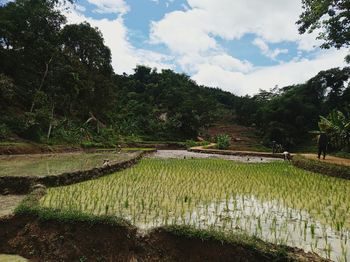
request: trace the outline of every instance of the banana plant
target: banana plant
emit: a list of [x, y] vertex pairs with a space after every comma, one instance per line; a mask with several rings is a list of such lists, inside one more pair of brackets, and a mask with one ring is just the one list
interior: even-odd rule
[[349, 110], [345, 113], [338, 110], [334, 110], [326, 117], [320, 115], [320, 120], [318, 124], [321, 131], [326, 133], [330, 138], [330, 142], [331, 146], [335, 149], [349, 149], [350, 145], [350, 117]]

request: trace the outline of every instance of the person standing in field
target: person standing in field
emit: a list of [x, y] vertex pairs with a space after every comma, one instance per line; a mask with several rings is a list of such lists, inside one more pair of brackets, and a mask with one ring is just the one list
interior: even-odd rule
[[323, 155], [323, 159], [325, 159], [327, 150], [328, 142], [328, 138], [326, 134], [327, 133], [321, 133], [318, 137], [318, 158], [319, 160], [322, 153]]

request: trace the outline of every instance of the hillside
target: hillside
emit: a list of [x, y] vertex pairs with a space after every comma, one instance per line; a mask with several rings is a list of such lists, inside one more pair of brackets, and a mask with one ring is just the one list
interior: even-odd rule
[[[253, 148], [260, 150], [262, 145], [269, 146], [272, 141], [276, 141], [288, 150], [309, 142], [308, 132], [319, 129], [320, 116], [326, 117], [331, 113], [341, 111], [343, 115], [338, 119], [349, 119], [350, 89], [349, 85], [350, 67], [335, 68], [320, 72], [305, 83], [262, 91], [253, 96], [240, 97], [217, 88], [211, 88], [199, 85], [188, 76], [169, 70], [159, 70], [145, 66], [137, 66], [132, 74], [119, 75], [114, 72], [111, 63], [111, 51], [105, 44], [101, 32], [86, 22], [78, 24], [66, 24], [66, 17], [55, 8], [57, 1], [29, 1], [17, 0], [0, 6], [0, 99], [0, 140], [7, 142], [10, 138], [18, 141], [24, 140], [51, 145], [57, 144], [114, 147], [117, 141], [183, 141], [196, 138], [210, 128], [212, 135], [222, 132], [231, 134], [235, 140], [234, 148]], [[333, 146], [337, 150], [349, 146], [350, 141], [346, 141], [340, 146]], [[235, 119], [227, 118], [234, 115]]]

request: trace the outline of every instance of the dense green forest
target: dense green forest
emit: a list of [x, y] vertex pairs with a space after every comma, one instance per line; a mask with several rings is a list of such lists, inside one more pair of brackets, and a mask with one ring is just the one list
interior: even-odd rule
[[[77, 24], [66, 24], [66, 19], [55, 7], [58, 1], [48, 0], [17, 0], [0, 6], [0, 139], [21, 138], [48, 143], [74, 143], [93, 142], [111, 145], [124, 138], [156, 140], [178, 140], [195, 139], [198, 135], [205, 136], [207, 127], [224, 120], [255, 127], [262, 137], [266, 146], [274, 139], [289, 149], [303, 143], [308, 139], [310, 131], [319, 129], [320, 116], [326, 117], [333, 112], [341, 111], [344, 118], [349, 119], [350, 85], [349, 87], [350, 67], [329, 69], [318, 74], [306, 83], [263, 91], [254, 96], [240, 97], [222, 90], [198, 85], [186, 75], [169, 70], [160, 71], [140, 65], [129, 75], [116, 75], [111, 65], [111, 52], [105, 45], [101, 32], [87, 23]], [[301, 31], [311, 25], [306, 13], [300, 17]]]

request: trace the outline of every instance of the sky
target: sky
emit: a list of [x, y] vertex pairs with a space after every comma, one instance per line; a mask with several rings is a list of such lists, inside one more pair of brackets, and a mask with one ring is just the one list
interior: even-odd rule
[[258, 93], [260, 89], [269, 90], [277, 85], [281, 87], [305, 82], [320, 71], [345, 65], [344, 58], [348, 52], [344, 49], [335, 49], [323, 50], [319, 48], [321, 42], [316, 39], [317, 33], [302, 35], [298, 34], [296, 22], [302, 11], [300, 0], [142, 0], [77, 0], [75, 6], [71, 6], [68, 11], [64, 11], [69, 23], [88, 22], [102, 32], [105, 43], [112, 51], [112, 64], [115, 72], [119, 74], [132, 74], [137, 64], [159, 69], [171, 69], [177, 72], [186, 74], [199, 84], [223, 89], [238, 95], [252, 95]]

